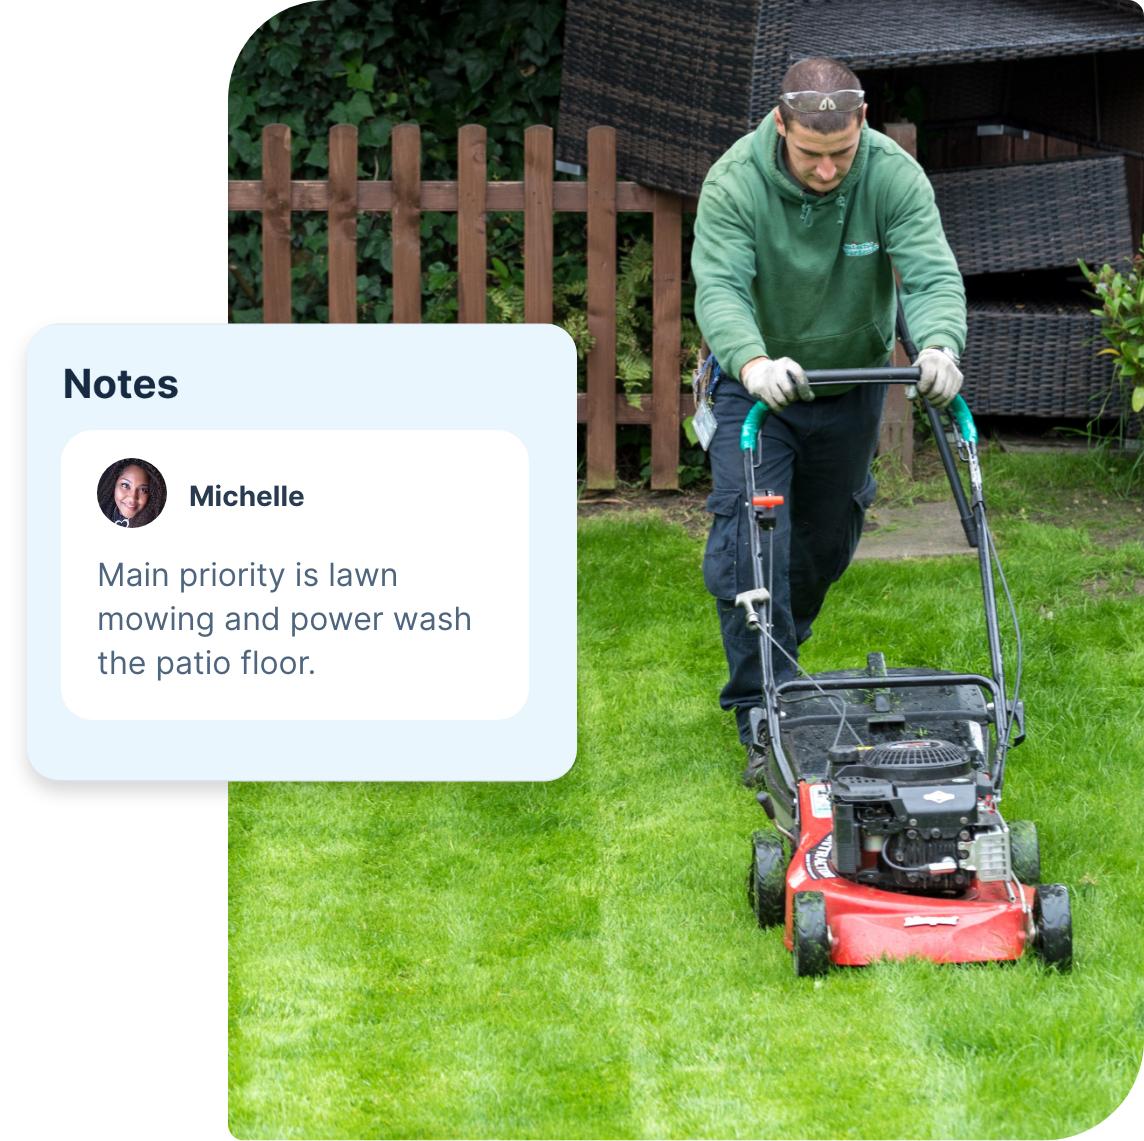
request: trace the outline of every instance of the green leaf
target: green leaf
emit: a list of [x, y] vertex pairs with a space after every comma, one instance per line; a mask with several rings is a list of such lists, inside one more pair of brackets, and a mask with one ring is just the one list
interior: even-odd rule
[[372, 118], [374, 113], [372, 103], [365, 91], [357, 91], [345, 106], [347, 121], [355, 125], [360, 124], [364, 119]]
[[271, 45], [267, 52], [266, 61], [269, 68], [278, 75], [285, 77], [291, 76], [299, 65], [301, 57], [301, 51], [299, 47], [279, 40]]
[[257, 105], [253, 97], [247, 93], [231, 92], [228, 102], [228, 110], [229, 122], [232, 128], [238, 127], [256, 112]]
[[1144, 411], [1144, 386], [1136, 386], [1133, 390], [1131, 401], [1131, 405], [1133, 412], [1138, 413]]
[[261, 145], [260, 141], [253, 139], [249, 133], [243, 130], [233, 130], [230, 136], [230, 144], [238, 158], [244, 163], [259, 163], [261, 158]]
[[302, 160], [304, 164], [314, 166], [324, 170], [328, 168], [329, 161], [328, 152], [328, 145], [326, 139], [318, 139], [312, 144]]
[[347, 85], [353, 90], [368, 92], [373, 92], [377, 69], [376, 65], [368, 64], [357, 66], [347, 63]]
[[699, 443], [699, 438], [694, 427], [694, 416], [687, 416], [682, 423], [683, 430], [689, 443], [694, 446]]
[[479, 91], [493, 76], [495, 69], [494, 61], [488, 55], [473, 53], [465, 57], [464, 65], [466, 78], [472, 91]]
[[[366, 152], [373, 150], [382, 150], [388, 146], [392, 122], [386, 118], [377, 118], [368, 121], [359, 126], [359, 159], [370, 173], [362, 177], [374, 177], [372, 170], [373, 160]], [[388, 154], [380, 154], [376, 156], [379, 169], [383, 169], [388, 159]]]
[[297, 110], [287, 110], [278, 116], [279, 121], [283, 123], [289, 127], [293, 136], [302, 136], [307, 134], [305, 118], [304, 114]]

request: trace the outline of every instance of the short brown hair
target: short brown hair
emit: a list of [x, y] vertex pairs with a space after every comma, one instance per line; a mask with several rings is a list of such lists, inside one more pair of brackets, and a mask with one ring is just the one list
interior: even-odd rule
[[[812, 57], [795, 62], [787, 71], [782, 80], [781, 92], [812, 90], [826, 92], [850, 89], [861, 89], [862, 83], [851, 69], [839, 61], [823, 57]], [[779, 100], [778, 112], [785, 127], [795, 123], [819, 133], [828, 134], [844, 130], [862, 117], [862, 107], [853, 112], [830, 111], [810, 113], [799, 112]]]

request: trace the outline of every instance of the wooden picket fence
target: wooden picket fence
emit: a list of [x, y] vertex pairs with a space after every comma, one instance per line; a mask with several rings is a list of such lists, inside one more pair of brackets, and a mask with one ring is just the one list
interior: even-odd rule
[[[587, 215], [587, 325], [594, 342], [586, 363], [586, 392], [578, 397], [578, 419], [586, 425], [587, 486], [592, 489], [616, 485], [616, 428], [619, 423], [651, 426], [651, 487], [661, 489], [677, 488], [683, 403], [680, 383], [681, 343], [682, 217], [688, 199], [616, 179], [615, 131], [608, 126], [589, 129], [586, 180], [575, 182], [554, 180], [552, 128], [536, 125], [525, 129], [523, 182], [488, 181], [485, 127], [467, 124], [458, 131], [457, 181], [422, 181], [419, 130], [416, 124], [396, 125], [391, 132], [392, 180], [359, 180], [357, 128], [340, 124], [329, 131], [329, 181], [291, 179], [291, 132], [285, 124], [265, 126], [262, 135], [262, 180], [229, 182], [228, 209], [262, 214], [263, 321], [291, 321], [291, 220], [293, 212], [320, 211], [328, 214], [328, 281], [330, 322], [355, 322], [357, 313], [357, 216], [366, 211], [392, 215], [393, 322], [417, 322], [422, 318], [420, 220], [422, 211], [457, 213], [458, 321], [480, 323], [486, 321], [486, 218], [489, 213], [521, 211], [524, 217], [524, 321], [549, 324], [553, 314], [553, 215], [560, 211]], [[653, 216], [652, 390], [634, 405], [618, 391], [616, 372], [616, 213], [647, 212]]]

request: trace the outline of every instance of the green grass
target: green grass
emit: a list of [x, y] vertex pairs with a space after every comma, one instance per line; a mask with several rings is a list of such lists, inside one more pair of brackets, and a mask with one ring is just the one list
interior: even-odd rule
[[[744, 895], [749, 835], [765, 818], [738, 781], [742, 758], [731, 723], [715, 704], [723, 666], [712, 605], [699, 580], [701, 541], [651, 516], [629, 514], [585, 521], [580, 536], [579, 754], [572, 772], [550, 785], [247, 784], [231, 786], [231, 1129], [238, 1137], [787, 1137], [1052, 1138], [1077, 1133], [1104, 1118], [1127, 1092], [1139, 1066], [1144, 1020], [1138, 925], [1144, 899], [1137, 814], [1144, 749], [1144, 545], [1094, 545], [1087, 532], [1012, 517], [999, 526], [999, 544], [1023, 623], [1029, 740], [1011, 755], [1006, 814], [1039, 822], [1045, 879], [1071, 885], [1077, 950], [1073, 974], [1057, 975], [1033, 961], [953, 968], [914, 961], [832, 972], [825, 980], [796, 980], [779, 933], [756, 928]], [[856, 564], [836, 591], [804, 658], [812, 670], [861, 664], [868, 649], [885, 649], [889, 663], [986, 668], [978, 584], [972, 559]]]
[[[1046, 450], [1041, 452], [1004, 452], [995, 441], [983, 440], [982, 447], [983, 465], [987, 472], [987, 497], [992, 515], [1080, 528], [1096, 539], [1124, 539], [1144, 536], [1144, 473], [1139, 456], [1105, 446]], [[915, 455], [914, 478], [907, 477], [892, 456], [881, 456], [874, 462], [879, 484], [878, 505], [900, 507], [923, 501], [943, 501], [949, 498], [948, 483], [932, 441], [926, 441]]]

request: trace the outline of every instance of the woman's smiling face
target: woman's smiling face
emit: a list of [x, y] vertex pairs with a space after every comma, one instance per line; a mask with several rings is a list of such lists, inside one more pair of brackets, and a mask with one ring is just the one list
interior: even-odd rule
[[147, 473], [138, 465], [128, 465], [118, 474], [115, 485], [114, 496], [117, 509], [122, 517], [131, 520], [148, 504], [150, 489]]

